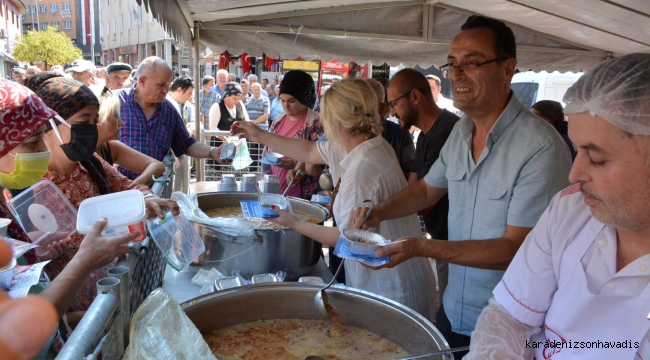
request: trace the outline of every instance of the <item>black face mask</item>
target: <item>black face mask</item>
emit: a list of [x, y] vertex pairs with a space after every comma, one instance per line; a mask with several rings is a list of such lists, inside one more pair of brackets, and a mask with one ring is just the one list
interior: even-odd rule
[[94, 155], [98, 140], [98, 128], [96, 124], [71, 124], [71, 139], [69, 143], [60, 145], [67, 157], [72, 161], [76, 162], [89, 160]]

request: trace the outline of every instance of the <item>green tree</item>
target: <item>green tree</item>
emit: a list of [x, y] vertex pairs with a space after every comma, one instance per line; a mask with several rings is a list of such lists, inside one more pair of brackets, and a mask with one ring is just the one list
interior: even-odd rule
[[30, 30], [20, 38], [18, 43], [13, 48], [12, 55], [17, 61], [33, 63], [41, 60], [45, 64], [45, 69], [49, 69], [49, 64], [61, 64], [72, 63], [74, 60], [82, 58], [82, 54], [81, 50], [73, 45], [71, 40], [65, 33], [61, 32], [55, 27], [48, 26], [46, 31], [42, 31]]

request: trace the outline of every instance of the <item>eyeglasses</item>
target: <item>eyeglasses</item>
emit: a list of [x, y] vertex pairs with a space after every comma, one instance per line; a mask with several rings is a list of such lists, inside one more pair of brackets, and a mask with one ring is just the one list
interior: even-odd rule
[[430, 91], [430, 89], [426, 88], [422, 88], [424, 89], [413, 89], [409, 91], [403, 95], [391, 101], [385, 103], [389, 106], [390, 109], [395, 109], [396, 104], [399, 100], [404, 98], [408, 96], [412, 93], [413, 90], [418, 90], [422, 92], [425, 91]]
[[439, 68], [441, 70], [447, 70], [451, 72], [457, 69], [462, 73], [469, 71], [474, 71], [479, 67], [490, 63], [505, 60], [511, 57], [503, 56], [480, 63], [469, 63], [462, 65], [457, 65], [449, 63], [444, 65]]

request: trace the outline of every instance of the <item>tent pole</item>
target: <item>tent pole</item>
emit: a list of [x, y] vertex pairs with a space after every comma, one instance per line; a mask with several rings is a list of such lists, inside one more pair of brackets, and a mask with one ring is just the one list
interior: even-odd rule
[[[195, 110], [194, 112], [195, 136], [200, 142], [203, 137], [201, 136], [200, 117], [200, 91], [202, 91], [202, 84], [199, 61], [200, 57], [200, 43], [199, 22], [194, 22], [194, 32], [192, 40], [193, 62], [194, 84], [195, 84], [194, 91], [194, 95]], [[196, 166], [196, 176], [197, 182], [204, 180], [204, 159], [198, 159]], [[208, 122], [208, 119], [204, 120]]]

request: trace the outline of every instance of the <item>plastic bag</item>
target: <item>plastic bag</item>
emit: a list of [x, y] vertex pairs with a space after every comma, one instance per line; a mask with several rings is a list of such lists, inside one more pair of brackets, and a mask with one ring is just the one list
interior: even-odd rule
[[177, 216], [173, 216], [170, 210], [165, 210], [165, 219], [155, 218], [149, 219], [147, 223], [150, 234], [156, 244], [163, 253], [163, 257], [170, 266], [177, 271], [180, 271], [188, 265], [201, 254], [206, 250], [202, 239], [192, 225], [182, 213]]
[[221, 235], [220, 239], [242, 244], [247, 244], [254, 245], [261, 244], [261, 240], [256, 235], [254, 229], [261, 227], [261, 221], [255, 221], [242, 219], [228, 218], [211, 218], [199, 208], [196, 194], [187, 195], [181, 192], [175, 192], [171, 195], [171, 199], [176, 201], [179, 205], [180, 211], [187, 219], [210, 227], [214, 229]]
[[199, 331], [183, 311], [178, 303], [167, 293], [159, 288], [151, 293], [134, 314], [129, 327], [130, 331], [130, 344], [125, 353], [123, 360], [148, 359], [216, 359]]
[[251, 157], [250, 158], [250, 153], [248, 148], [246, 139], [240, 139], [239, 145], [236, 145], [237, 147], [236, 153], [234, 159], [233, 157], [232, 165], [235, 170], [241, 170], [251, 165], [253, 161]]
[[210, 269], [209, 271], [201, 268], [197, 273], [191, 280], [191, 283], [197, 285], [202, 286], [199, 294], [203, 295], [214, 292], [214, 285], [216, 280], [220, 278], [224, 278], [226, 276], [214, 268]]

